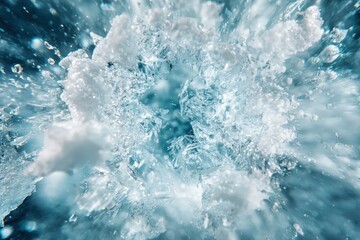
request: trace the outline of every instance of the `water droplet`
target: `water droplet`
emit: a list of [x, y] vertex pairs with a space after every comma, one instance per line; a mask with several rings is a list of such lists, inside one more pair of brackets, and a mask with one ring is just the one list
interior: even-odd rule
[[12, 72], [17, 74], [21, 74], [23, 70], [23, 68], [20, 64], [16, 64], [12, 67], [11, 68]]
[[55, 60], [53, 58], [49, 58], [48, 61], [48, 63], [52, 65], [55, 64]]
[[13, 231], [13, 228], [10, 226], [5, 226], [4, 228], [0, 229], [0, 235], [2, 239], [6, 239], [6, 238], [10, 237]]
[[46, 48], [50, 50], [54, 50], [56, 48], [50, 44], [46, 41], [45, 40], [44, 44]]
[[36, 38], [32, 39], [32, 40], [30, 44], [30, 47], [34, 49], [35, 50], [40, 50], [42, 48], [43, 44], [43, 40], [40, 38]]
[[57, 15], [57, 11], [53, 8], [50, 8], [49, 10], [52, 15]]
[[28, 232], [32, 232], [36, 230], [37, 228], [37, 223], [34, 221], [27, 221], [26, 223], [25, 221], [23, 228], [24, 226], [24, 229]]

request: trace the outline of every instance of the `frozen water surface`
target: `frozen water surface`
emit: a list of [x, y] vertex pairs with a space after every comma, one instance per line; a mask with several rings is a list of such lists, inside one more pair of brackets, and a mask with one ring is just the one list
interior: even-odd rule
[[0, 5], [0, 118], [1, 122], [0, 197], [0, 216], [3, 220], [0, 237], [4, 239], [360, 239], [360, 144], [359, 47], [360, 5], [357, 1], [298, 0], [286, 1], [256, 0], [252, 1], [150, 0], [106, 1], [28, 1], [4, 0]]

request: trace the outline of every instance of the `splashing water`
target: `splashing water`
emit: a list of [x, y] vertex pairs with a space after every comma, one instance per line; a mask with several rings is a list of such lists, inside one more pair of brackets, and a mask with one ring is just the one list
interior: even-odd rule
[[[6, 225], [0, 232], [3, 240], [20, 233], [21, 238], [54, 239], [356, 239], [360, 234], [359, 220], [360, 156], [359, 137], [360, 123], [359, 70], [359, 4], [352, 1], [341, 2], [296, 0], [290, 1], [185, 1], [151, 0], [107, 1], [90, 4], [66, 2], [63, 6], [35, 0], [22, 10], [26, 12], [48, 9], [50, 16], [63, 16], [65, 34], [65, 42], [52, 43], [47, 39], [33, 36], [27, 48], [20, 48], [9, 38], [0, 39], [1, 66], [2, 70], [0, 112], [1, 128], [0, 195], [1, 201], [0, 215]], [[37, 219], [26, 219], [26, 210], [22, 217], [14, 217], [21, 207], [34, 206], [41, 211], [55, 212], [59, 219], [37, 215]], [[82, 19], [71, 26], [68, 14], [75, 5]], [[7, 1], [1, 11], [16, 11], [20, 5], [15, 1]], [[77, 28], [76, 41], [67, 38], [72, 31], [69, 26]], [[36, 53], [32, 58], [12, 57], [16, 54], [25, 56], [28, 51]], [[11, 31], [1, 25], [0, 34]], [[21, 201], [31, 194], [32, 200]]]

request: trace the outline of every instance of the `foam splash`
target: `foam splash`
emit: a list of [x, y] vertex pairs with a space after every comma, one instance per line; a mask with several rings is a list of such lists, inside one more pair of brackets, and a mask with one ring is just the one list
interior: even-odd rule
[[[242, 62], [239, 57], [251, 58], [246, 46], [234, 46], [232, 50], [226, 41], [221, 40], [217, 28], [221, 19], [219, 15], [221, 5], [203, 3], [212, 11], [200, 12], [196, 19], [185, 16], [168, 17], [162, 9], [148, 9], [141, 11], [141, 15], [132, 16], [125, 14], [115, 18], [107, 36], [98, 42], [91, 58], [80, 51], [69, 55], [61, 63], [67, 70], [67, 79], [63, 82], [64, 90], [61, 96], [69, 107], [74, 122], [82, 123], [66, 129], [48, 130], [44, 148], [30, 171], [34, 174], [63, 170], [78, 168], [86, 163], [92, 166], [97, 165], [101, 148], [97, 143], [106, 143], [106, 135], [99, 135], [94, 124], [88, 126], [87, 121], [96, 121], [109, 125], [109, 132], [129, 138], [127, 149], [118, 144], [125, 144], [115, 136], [113, 142], [103, 145], [118, 149], [112, 152], [119, 157], [115, 164], [128, 164], [135, 180], [128, 179], [116, 183], [112, 193], [99, 194], [105, 183], [114, 182], [113, 169], [107, 167], [106, 180], [96, 176], [82, 180], [88, 182], [89, 188], [78, 201], [82, 209], [90, 211], [109, 209], [126, 200], [130, 205], [142, 203], [147, 205], [140, 211], [148, 212], [154, 207], [165, 209], [164, 215], [184, 224], [200, 221], [197, 213], [207, 212], [210, 225], [222, 215], [222, 227], [236, 226], [237, 216], [262, 208], [262, 201], [268, 198], [270, 187], [268, 178], [273, 173], [271, 169], [262, 177], [254, 177], [252, 171], [259, 167], [267, 156], [286, 152], [286, 144], [294, 139], [294, 132], [285, 126], [288, 122], [288, 112], [297, 108], [296, 100], [277, 94], [263, 92], [271, 83], [260, 86], [251, 79], [257, 77], [252, 71], [259, 71], [259, 66], [252, 66], [253, 60]], [[192, 64], [189, 69], [190, 75], [180, 80], [179, 89], [180, 116], [188, 121], [193, 131], [191, 144], [185, 143], [169, 157], [177, 158], [179, 166], [169, 168], [170, 160], [154, 149], [145, 149], [151, 144], [156, 146], [157, 136], [165, 121], [155, 115], [157, 114], [173, 118], [172, 113], [163, 114], [160, 107], [149, 107], [139, 101], [140, 95], [157, 87], [162, 81], [168, 85], [174, 67], [183, 72], [182, 64]], [[257, 46], [254, 51], [264, 55], [270, 53], [278, 66], [271, 74], [275, 75], [285, 71], [283, 61], [294, 54], [304, 51], [318, 41], [323, 33], [319, 10], [315, 6], [305, 10], [303, 19], [299, 24], [294, 20], [282, 22], [263, 33], [263, 46]], [[126, 234], [135, 237], [143, 231], [151, 232], [152, 228], [147, 225], [146, 215], [140, 212], [139, 230], [132, 229]], [[235, 170], [234, 165], [248, 161], [240, 149], [251, 155], [260, 154], [257, 164]], [[155, 124], [145, 131], [141, 129], [145, 113], [142, 108], [147, 108], [148, 116]], [[248, 90], [252, 96], [258, 92], [257, 98], [240, 100]], [[130, 104], [126, 111], [130, 118], [122, 116], [124, 104]], [[157, 180], [150, 185], [148, 177], [156, 174]], [[160, 71], [168, 60], [174, 66]], [[225, 52], [213, 48], [220, 42]], [[125, 196], [120, 193], [122, 199], [115, 198], [118, 191], [125, 191]], [[122, 124], [129, 125], [133, 121], [124, 134]], [[155, 194], [147, 191], [157, 185]], [[198, 175], [205, 179], [200, 181], [192, 175]], [[172, 201], [156, 200], [161, 196]], [[223, 156], [219, 149], [220, 145], [226, 152]], [[249, 79], [240, 79], [241, 74], [250, 77]], [[126, 171], [116, 173], [128, 177]], [[229, 73], [234, 75], [230, 78], [222, 77]], [[160, 32], [160, 29], [172, 29], [168, 32]], [[214, 70], [212, 61], [218, 61]], [[109, 124], [108, 119], [118, 120]], [[156, 34], [165, 34], [155, 39]], [[66, 133], [62, 141], [61, 132]], [[197, 21], [204, 22], [204, 28]], [[117, 93], [115, 85], [120, 85]], [[130, 160], [136, 157], [135, 163]], [[286, 45], [283, 40], [290, 41]], [[226, 219], [233, 215], [234, 219]], [[135, 183], [138, 187], [131, 188]], [[213, 214], [211, 209], [217, 209]]]
[[[338, 45], [346, 38], [346, 30], [335, 29], [330, 33], [325, 32], [319, 6], [305, 6], [299, 0], [291, 4], [279, 3], [280, 9], [285, 9], [277, 21], [270, 22], [275, 6], [260, 0], [244, 6], [247, 12], [237, 24], [229, 28], [228, 24], [236, 12], [224, 14], [224, 4], [181, 1], [170, 4], [166, 1], [130, 1], [132, 11], [115, 17], [106, 36], [91, 33], [95, 47], [91, 57], [83, 50], [72, 52], [59, 63], [67, 72], [62, 83], [61, 100], [66, 103], [71, 119], [55, 123], [46, 130], [44, 144], [36, 159], [26, 170], [29, 175], [44, 176], [65, 172], [74, 195], [68, 203], [77, 224], [72, 227], [64, 227], [64, 234], [75, 239], [84, 239], [75, 232], [92, 224], [81, 219], [93, 215], [95, 224], [101, 225], [104, 231], [97, 235], [103, 238], [138, 239], [187, 237], [236, 239], [242, 236], [265, 237], [263, 233], [253, 231], [258, 228], [266, 229], [266, 237], [273, 239], [307, 235], [306, 228], [288, 220], [285, 211], [278, 211], [283, 203], [278, 195], [281, 190], [278, 177], [285, 175], [299, 164], [310, 165], [336, 177], [341, 173], [346, 182], [357, 188], [358, 163], [353, 160], [359, 153], [351, 143], [354, 136], [346, 131], [341, 134], [344, 141], [335, 143], [332, 138], [321, 138], [331, 146], [324, 151], [317, 136], [309, 133], [321, 126], [325, 135], [333, 126], [338, 126], [331, 110], [324, 109], [322, 104], [312, 105], [314, 101], [327, 102], [329, 98], [325, 92], [329, 89], [332, 98], [354, 97], [350, 104], [338, 102], [338, 107], [345, 109], [345, 122], [357, 125], [359, 116], [356, 99], [358, 87], [351, 77], [338, 76], [335, 70], [326, 69], [316, 76], [313, 66], [332, 63], [341, 56]], [[299, 94], [302, 82], [319, 78], [308, 86], [316, 90], [306, 92], [303, 98]], [[308, 50], [319, 48], [317, 58], [307, 59]], [[329, 36], [332, 44], [322, 47], [321, 40]], [[294, 74], [291, 69], [304, 72], [302, 76]], [[322, 81], [327, 81], [327, 86], [322, 86]], [[85, 233], [91, 235], [92, 229]], [[335, 87], [344, 84], [344, 88]]]

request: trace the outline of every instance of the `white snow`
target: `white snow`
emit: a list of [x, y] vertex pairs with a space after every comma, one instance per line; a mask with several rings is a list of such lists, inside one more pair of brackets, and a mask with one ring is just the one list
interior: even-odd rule
[[107, 150], [109, 151], [110, 142], [107, 138], [106, 131], [103, 126], [95, 122], [80, 123], [72, 122], [63, 122], [61, 123], [55, 124], [47, 130], [45, 137], [43, 150], [39, 153], [36, 161], [28, 167], [27, 172], [30, 174], [40, 176], [44, 176], [56, 171], [70, 171], [77, 167], [80, 167], [86, 164], [91, 166], [106, 159]]

